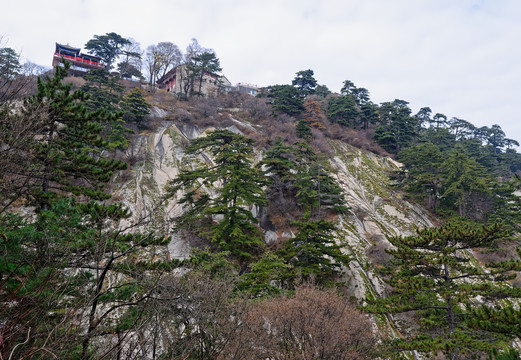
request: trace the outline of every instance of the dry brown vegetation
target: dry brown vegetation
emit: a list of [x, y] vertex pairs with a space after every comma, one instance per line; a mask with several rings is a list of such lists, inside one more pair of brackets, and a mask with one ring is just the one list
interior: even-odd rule
[[474, 254], [479, 261], [484, 264], [491, 262], [507, 261], [511, 259], [519, 260], [519, 257], [516, 252], [516, 248], [518, 248], [520, 244], [518, 240], [505, 240], [498, 242], [494, 248], [486, 249], [475, 249]]
[[182, 276], [166, 276], [156, 286], [156, 295], [150, 297], [143, 305], [143, 320], [136, 323], [137, 331], [124, 337], [115, 337], [107, 345], [113, 358], [124, 359], [136, 358], [141, 354], [151, 358], [221, 360], [265, 360], [362, 359], [372, 359], [376, 346], [377, 339], [373, 333], [369, 318], [357, 310], [355, 306], [332, 289], [320, 289], [311, 284], [304, 284], [297, 288], [294, 294], [260, 300], [252, 300], [234, 293], [235, 277], [213, 279], [209, 273], [192, 272]]
[[240, 342], [231, 343], [232, 354], [243, 354], [233, 359], [266, 359], [281, 360], [286, 359], [299, 360], [322, 359], [352, 359], [372, 359], [376, 341], [371, 329], [371, 324], [367, 316], [361, 313], [345, 299], [338, 295], [333, 289], [321, 290], [310, 285], [304, 285], [296, 289], [294, 296], [285, 296], [264, 300], [251, 307], [243, 316], [244, 330], [241, 335]]
[[373, 129], [357, 130], [339, 125], [331, 122], [325, 117], [323, 108], [328, 105], [326, 100], [316, 97], [311, 97], [307, 103], [307, 111], [297, 118], [284, 114], [274, 115], [271, 108], [264, 98], [258, 98], [245, 94], [234, 92], [227, 92], [217, 96], [203, 97], [194, 97], [186, 101], [179, 100], [171, 94], [163, 91], [156, 91], [146, 99], [160, 108], [171, 110], [167, 119], [177, 121], [189, 121], [198, 126], [222, 128], [237, 124], [229, 120], [230, 116], [238, 120], [258, 126], [258, 130], [254, 131], [246, 126], [239, 129], [255, 140], [257, 149], [267, 148], [279, 137], [289, 144], [302, 140], [296, 136], [295, 125], [300, 117], [304, 118], [313, 126], [311, 146], [319, 153], [332, 154], [330, 140], [339, 140], [364, 150], [370, 151], [383, 156], [392, 156], [372, 140]]
[[65, 83], [67, 84], [71, 84], [72, 86], [72, 90], [74, 91], [79, 89], [84, 85], [86, 84], [86, 80], [82, 77], [76, 76], [67, 76], [64, 80]]

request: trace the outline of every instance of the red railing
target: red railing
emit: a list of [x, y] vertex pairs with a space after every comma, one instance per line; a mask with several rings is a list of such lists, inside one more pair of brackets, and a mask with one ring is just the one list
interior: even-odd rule
[[62, 57], [66, 59], [68, 59], [85, 63], [91, 65], [93, 65], [101, 67], [103, 66], [101, 63], [77, 57], [67, 55], [58, 53], [55, 53], [55, 56]]

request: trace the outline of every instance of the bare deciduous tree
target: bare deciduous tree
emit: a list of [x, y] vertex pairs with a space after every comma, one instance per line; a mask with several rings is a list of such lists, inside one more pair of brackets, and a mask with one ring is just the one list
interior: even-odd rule
[[[293, 297], [286, 296], [266, 300], [253, 307], [242, 319], [244, 328], [242, 337], [238, 343], [230, 344], [227, 358], [240, 359], [306, 360], [317, 359], [353, 360], [360, 359], [372, 359], [376, 340], [372, 332], [370, 320], [345, 299], [336, 294], [335, 289], [321, 290], [309, 285], [304, 285], [297, 289]], [[237, 354], [236, 347], [241, 349], [242, 356], [231, 356]], [[250, 348], [245, 350], [246, 344]]]
[[183, 57], [179, 47], [171, 42], [161, 42], [155, 45], [150, 45], [147, 49], [145, 57], [145, 61], [147, 68], [149, 79], [149, 84], [152, 86], [169, 71], [173, 68], [181, 64]]
[[161, 42], [157, 44], [157, 48], [161, 57], [160, 60], [160, 78], [162, 77], [169, 71], [173, 68], [181, 64], [183, 56], [178, 46], [170, 42]]

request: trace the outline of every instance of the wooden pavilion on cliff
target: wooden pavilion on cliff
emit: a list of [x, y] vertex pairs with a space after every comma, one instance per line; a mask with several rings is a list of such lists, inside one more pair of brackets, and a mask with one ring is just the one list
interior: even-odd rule
[[104, 68], [104, 66], [101, 62], [101, 58], [92, 55], [84, 54], [80, 52], [81, 48], [75, 48], [68, 45], [64, 45], [56, 43], [56, 48], [54, 53], [52, 65], [53, 67], [61, 65], [61, 59], [63, 58], [71, 63], [70, 73], [75, 74], [82, 74], [92, 69]]

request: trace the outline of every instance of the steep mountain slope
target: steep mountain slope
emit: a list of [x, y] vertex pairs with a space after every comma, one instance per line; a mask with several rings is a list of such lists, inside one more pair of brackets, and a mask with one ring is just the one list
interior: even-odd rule
[[[345, 192], [347, 204], [351, 210], [340, 218], [337, 234], [337, 241], [344, 244], [355, 260], [351, 262], [351, 268], [345, 276], [354, 294], [359, 298], [365, 297], [367, 291], [380, 294], [384, 291], [381, 283], [374, 274], [374, 269], [387, 257], [383, 249], [389, 246], [385, 235], [411, 234], [416, 227], [427, 227], [432, 225], [427, 213], [424, 209], [403, 199], [399, 192], [391, 189], [388, 174], [400, 166], [395, 160], [355, 148], [345, 143], [331, 140], [331, 144], [335, 152], [330, 161], [335, 177]], [[159, 230], [171, 236], [172, 240], [169, 246], [169, 257], [174, 258], [187, 258], [190, 252], [190, 244], [172, 230], [171, 219], [183, 211], [175, 199], [164, 200], [165, 186], [169, 180], [174, 179], [182, 169], [196, 165], [185, 158], [183, 149], [191, 139], [201, 136], [212, 128], [200, 128], [190, 123], [165, 120], [153, 131], [139, 135], [133, 146], [129, 151], [134, 157], [145, 159], [134, 164], [132, 178], [123, 183], [116, 193], [116, 197], [123, 200], [133, 213], [132, 221], [144, 228]], [[267, 242], [283, 236], [291, 236], [287, 230], [269, 228], [265, 232]], [[232, 118], [232, 123], [253, 129], [252, 125]], [[155, 114], [167, 118], [168, 112], [155, 109]], [[203, 155], [196, 162], [211, 162], [210, 158]], [[233, 125], [227, 129], [239, 132], [238, 126]], [[258, 209], [252, 209], [257, 218], [261, 215]]]

